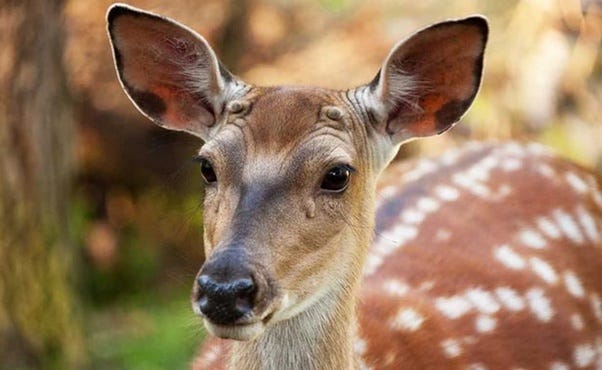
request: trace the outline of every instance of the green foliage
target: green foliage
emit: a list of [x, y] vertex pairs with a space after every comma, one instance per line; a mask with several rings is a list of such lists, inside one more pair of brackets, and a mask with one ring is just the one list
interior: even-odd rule
[[202, 323], [194, 317], [188, 302], [188, 292], [184, 291], [159, 292], [155, 290], [149, 290], [127, 300], [122, 301], [98, 311], [92, 318], [90, 343], [93, 369], [111, 369], [120, 368], [132, 370], [186, 369], [203, 338]]
[[93, 267], [86, 270], [84, 275], [85, 281], [85, 294], [93, 304], [100, 305], [113, 301], [117, 298], [129, 295], [152, 284], [155, 277], [159, 263], [157, 250], [138, 246], [141, 240], [129, 234], [126, 239], [132, 240], [123, 243], [116, 264], [109, 269], [100, 269]]

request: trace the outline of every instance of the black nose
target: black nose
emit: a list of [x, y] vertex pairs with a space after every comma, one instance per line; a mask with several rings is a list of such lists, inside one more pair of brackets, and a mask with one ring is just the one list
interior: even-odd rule
[[251, 274], [235, 274], [239, 276], [224, 278], [223, 274], [214, 274], [203, 272], [197, 279], [199, 289], [198, 300], [198, 305], [200, 310], [204, 316], [214, 323], [223, 325], [232, 324], [244, 316], [249, 314], [253, 309], [255, 296], [257, 289]]

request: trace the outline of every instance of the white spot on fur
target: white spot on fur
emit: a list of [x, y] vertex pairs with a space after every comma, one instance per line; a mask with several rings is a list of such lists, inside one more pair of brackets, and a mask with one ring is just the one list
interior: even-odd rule
[[384, 231], [379, 235], [377, 237], [374, 243], [370, 254], [369, 254], [364, 267], [364, 274], [369, 275], [375, 272], [382, 264], [385, 258], [396, 250], [403, 246], [407, 242], [415, 237], [418, 233], [418, 229], [414, 226], [403, 224], [397, 224], [394, 228]]
[[550, 284], [556, 284], [558, 280], [558, 277], [554, 269], [548, 263], [541, 259], [536, 257], [529, 258], [529, 261], [533, 272], [546, 282]]
[[446, 316], [451, 319], [455, 319], [459, 318], [470, 311], [472, 307], [471, 303], [466, 299], [460, 296], [453, 296], [451, 297], [440, 297], [435, 300], [435, 305], [439, 311], [440, 311]]
[[430, 160], [424, 159], [416, 163], [416, 164], [411, 170], [407, 172], [403, 175], [404, 181], [408, 182], [412, 182], [417, 180], [430, 173], [434, 172], [438, 168], [434, 162]]
[[[373, 273], [383, 262], [383, 258], [381, 256], [374, 254], [369, 254], [367, 257], [365, 266], [364, 267], [364, 274], [368, 275]], [[391, 242], [389, 241], [389, 243], [393, 243]]]
[[478, 181], [469, 176], [465, 173], [457, 173], [452, 176], [452, 182], [461, 187], [462, 187], [471, 193], [479, 197], [484, 198], [488, 198], [491, 196], [491, 192], [489, 188]]
[[501, 166], [504, 171], [510, 172], [515, 171], [521, 168], [522, 168], [522, 163], [519, 159], [515, 158], [507, 158], [501, 162]]
[[491, 293], [481, 289], [471, 289], [466, 292], [465, 296], [479, 312], [486, 314], [493, 314], [497, 312], [500, 308], [500, 306]]
[[414, 331], [418, 330], [422, 325], [425, 320], [426, 319], [415, 310], [411, 308], [404, 308], [400, 310], [391, 323], [392, 328], [401, 330]]
[[444, 201], [454, 201], [458, 199], [460, 195], [460, 192], [455, 188], [451, 186], [445, 185], [438, 185], [434, 190], [435, 193], [439, 198], [440, 199]]
[[496, 319], [488, 315], [480, 315], [476, 318], [475, 322], [475, 326], [477, 331], [481, 333], [491, 332], [491, 331], [495, 329], [496, 325]]
[[576, 366], [580, 368], [591, 366], [593, 364], [596, 357], [596, 352], [592, 344], [586, 344], [576, 345], [573, 354], [573, 360]]
[[391, 236], [392, 240], [395, 240], [401, 243], [405, 243], [408, 240], [412, 239], [417, 236], [418, 231], [415, 227], [407, 225], [400, 224], [394, 228]]
[[532, 142], [532, 143], [527, 144], [526, 149], [529, 153], [539, 156], [549, 156], [552, 154], [551, 153], [550, 149], [545, 146], [538, 143], [536, 143]]
[[590, 302], [594, 315], [599, 322], [602, 323], [602, 300], [598, 294], [594, 293], [593, 292], [590, 296]]
[[398, 280], [387, 280], [383, 285], [383, 289], [391, 295], [400, 297], [405, 295], [407, 293], [409, 289], [408, 285]]
[[571, 325], [573, 328], [574, 329], [578, 331], [583, 330], [584, 326], [583, 318], [578, 314], [572, 314], [570, 318]]
[[363, 356], [366, 352], [367, 348], [367, 344], [366, 341], [360, 338], [356, 338], [354, 342], [354, 349], [355, 353], [359, 356]]
[[391, 199], [398, 193], [400, 189], [399, 186], [397, 186], [389, 185], [384, 187], [379, 190], [375, 200], [375, 208], [378, 209], [381, 205], [382, 204], [387, 202]]
[[453, 358], [457, 357], [461, 355], [462, 351], [461, 347], [458, 341], [454, 339], [447, 339], [441, 342], [441, 346], [443, 350], [444, 355], [449, 358]]
[[543, 164], [539, 164], [537, 168], [537, 171], [545, 177], [552, 179], [556, 178], [554, 169], [550, 166], [548, 164], [542, 163]]
[[524, 229], [519, 234], [519, 238], [522, 243], [526, 246], [535, 249], [541, 249], [546, 247], [547, 243], [545, 239], [537, 232], [531, 229]]
[[562, 362], [556, 361], [558, 362], [554, 362], [550, 365], [550, 369], [548, 370], [570, 370], [570, 367], [566, 364]]
[[595, 204], [600, 208], [602, 208], [602, 192], [600, 191], [594, 190], [593, 193], [593, 199]]
[[409, 224], [420, 224], [424, 219], [426, 215], [426, 214], [417, 210], [412, 208], [409, 208], [402, 212], [401, 219], [402, 221]]
[[560, 230], [559, 229], [555, 224], [545, 217], [539, 217], [537, 220], [537, 224], [541, 232], [542, 232], [548, 237], [552, 239], [556, 239], [560, 238], [561, 234]]
[[445, 166], [450, 166], [455, 163], [460, 156], [461, 152], [457, 149], [452, 149], [454, 150], [449, 150], [444, 153], [440, 158], [440, 163], [441, 163]]
[[527, 291], [526, 296], [529, 306], [532, 312], [540, 321], [544, 322], [548, 322], [553, 318], [554, 312], [550, 301], [544, 294], [543, 290], [539, 288], [534, 288]]
[[583, 194], [587, 192], [589, 187], [587, 183], [573, 172], [568, 172], [565, 174], [565, 178], [569, 185], [578, 193]]
[[498, 299], [508, 310], [513, 311], [519, 311], [525, 309], [525, 303], [523, 298], [514, 290], [510, 288], [504, 287], [500, 287], [495, 290]]
[[511, 154], [520, 157], [524, 156], [526, 153], [526, 149], [521, 145], [515, 142], [510, 142], [505, 145], [504, 145], [499, 149], [501, 149], [508, 154]]
[[390, 198], [394, 196], [399, 190], [398, 186], [389, 185], [389, 186], [384, 187], [378, 192], [378, 196], [382, 198]]
[[418, 290], [423, 291], [428, 291], [432, 289], [435, 285], [435, 283], [436, 282], [428, 280], [430, 281], [425, 281], [421, 283], [418, 287]]
[[571, 215], [560, 209], [554, 210], [553, 216], [560, 228], [567, 237], [575, 243], [580, 244], [584, 242], [583, 236], [580, 231], [575, 221]]
[[585, 232], [589, 240], [595, 243], [600, 241], [600, 235], [594, 219], [590, 213], [581, 205], [577, 210], [577, 214], [579, 221]]
[[481, 167], [491, 170], [499, 166], [499, 159], [493, 155], [490, 154], [485, 157], [479, 162]]
[[484, 365], [480, 363], [473, 363], [475, 364], [470, 364], [467, 366], [467, 370], [488, 370], [488, 368]]
[[583, 298], [585, 295], [585, 291], [581, 282], [577, 276], [571, 271], [566, 271], [564, 274], [564, 281], [568, 292], [573, 296], [577, 298]]
[[489, 173], [490, 169], [485, 164], [484, 166], [484, 161], [480, 161], [480, 162], [470, 168], [466, 173], [467, 176], [472, 179], [476, 181], [487, 181], [489, 177]]
[[517, 253], [513, 249], [506, 245], [502, 245], [494, 250], [494, 256], [502, 263], [507, 267], [512, 269], [519, 270], [524, 268], [526, 264], [524, 259]]
[[360, 370], [373, 370], [373, 368], [368, 366], [364, 363], [362, 359], [358, 359], [358, 365]]
[[596, 342], [595, 344], [596, 350], [598, 354], [598, 358], [596, 364], [596, 369], [598, 370], [602, 369], [602, 335], [601, 337], [600, 335], [596, 337]]
[[420, 198], [417, 202], [417, 208], [422, 211], [426, 213], [430, 213], [436, 211], [440, 206], [440, 204], [436, 199], [427, 197], [422, 197], [424, 198]]

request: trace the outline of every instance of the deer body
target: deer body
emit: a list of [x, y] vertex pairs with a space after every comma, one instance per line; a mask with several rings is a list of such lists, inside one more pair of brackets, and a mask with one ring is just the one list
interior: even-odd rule
[[[118, 76], [126, 93], [144, 115], [165, 128], [189, 132], [206, 141], [197, 157], [205, 183], [204, 234], [206, 259], [194, 283], [191, 305], [210, 333], [225, 340], [209, 343], [194, 367], [239, 369], [482, 368], [593, 366], [600, 356], [601, 284], [602, 251], [600, 239], [601, 205], [598, 184], [584, 171], [542, 152], [538, 147], [505, 146], [478, 148], [449, 155], [438, 161], [424, 160], [410, 171], [389, 171], [382, 181], [380, 196], [376, 197], [376, 181], [401, 144], [410, 139], [439, 134], [451, 128], [471, 105], [480, 83], [488, 26], [481, 16], [440, 23], [424, 29], [394, 47], [373, 82], [344, 92], [310, 87], [256, 87], [243, 82], [225, 70], [204, 38], [174, 21], [124, 5], [114, 5], [108, 12], [108, 28]], [[515, 346], [519, 335], [528, 349]], [[537, 339], [540, 333], [555, 337]]]

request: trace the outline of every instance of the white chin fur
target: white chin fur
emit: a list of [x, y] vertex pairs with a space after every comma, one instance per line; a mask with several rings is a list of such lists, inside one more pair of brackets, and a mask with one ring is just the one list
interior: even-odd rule
[[223, 326], [214, 324], [204, 318], [204, 324], [208, 331], [215, 336], [225, 339], [230, 339], [242, 341], [248, 341], [256, 338], [263, 333], [265, 329], [264, 325], [261, 321], [245, 325], [241, 325]]

